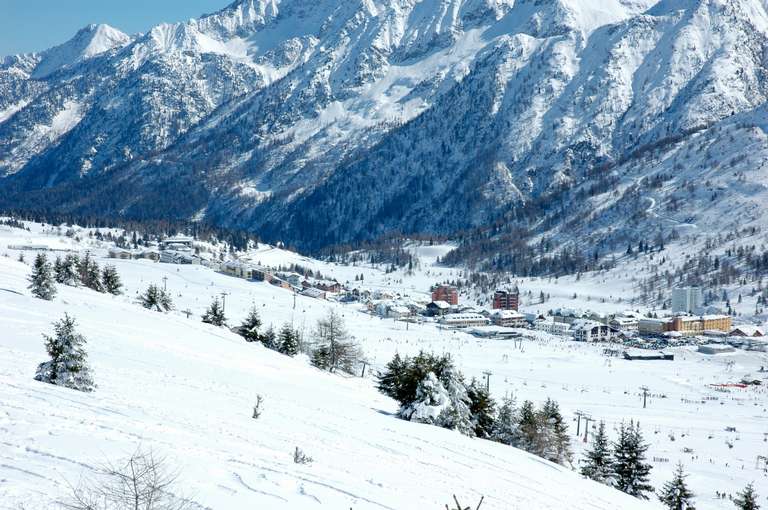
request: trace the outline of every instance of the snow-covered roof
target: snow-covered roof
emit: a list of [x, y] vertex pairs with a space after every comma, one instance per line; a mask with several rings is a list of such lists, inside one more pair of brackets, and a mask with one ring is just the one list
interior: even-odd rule
[[433, 301], [433, 302], [429, 304], [438, 307], [436, 308], [445, 309], [449, 309], [451, 305], [450, 304], [446, 302], [441, 300]]

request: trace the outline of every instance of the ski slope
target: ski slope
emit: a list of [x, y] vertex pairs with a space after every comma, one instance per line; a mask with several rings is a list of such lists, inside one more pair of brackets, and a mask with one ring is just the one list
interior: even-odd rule
[[[676, 361], [642, 363], [604, 357], [602, 345], [583, 344], [529, 330], [522, 342], [477, 339], [465, 333], [440, 330], [433, 324], [407, 324], [362, 313], [362, 305], [315, 300], [263, 283], [246, 282], [197, 266], [179, 266], [140, 260], [98, 260], [116, 265], [125, 285], [125, 296], [111, 298], [82, 289], [63, 288], [53, 304], [31, 299], [24, 287], [28, 266], [15, 261], [18, 253], [7, 246], [24, 243], [105, 254], [105, 247], [81, 234], [82, 241], [46, 233], [33, 224], [31, 232], [0, 230], [0, 275], [0, 306], [0, 314], [8, 332], [0, 340], [3, 409], [17, 410], [0, 417], [4, 444], [13, 446], [0, 462], [0, 477], [14, 482], [0, 485], [1, 495], [23, 500], [39, 486], [19, 468], [47, 477], [54, 488], [75, 477], [102, 460], [128, 454], [139, 442], [161, 450], [182, 466], [185, 487], [194, 487], [196, 501], [211, 508], [239, 508], [254, 501], [286, 508], [322, 507], [341, 508], [441, 508], [455, 491], [467, 504], [485, 494], [487, 508], [589, 508], [592, 484], [579, 481], [565, 470], [506, 447], [461, 437], [443, 430], [403, 422], [392, 417], [397, 404], [375, 392], [371, 379], [345, 378], [316, 372], [302, 359], [290, 360], [253, 345], [246, 345], [229, 332], [201, 324], [199, 318], [213, 298], [225, 293], [227, 318], [237, 325], [255, 304], [266, 327], [290, 322], [307, 336], [329, 309], [338, 311], [375, 370], [382, 368], [394, 353], [450, 352], [465, 375], [482, 379], [489, 370], [491, 392], [498, 400], [506, 394], [540, 403], [549, 397], [558, 401], [567, 420], [579, 409], [606, 423], [611, 438], [621, 420], [639, 420], [649, 447], [653, 483], [657, 488], [670, 478], [676, 462], [683, 461], [699, 510], [730, 509], [731, 501], [715, 499], [715, 491], [734, 494], [751, 481], [762, 499], [768, 495], [766, 472], [756, 465], [757, 455], [767, 455], [768, 394], [760, 387], [719, 392], [708, 385], [735, 382], [768, 364], [766, 354], [744, 351], [707, 357], [688, 348], [672, 349]], [[85, 333], [99, 389], [91, 397], [48, 387], [32, 381], [35, 365], [45, 358], [41, 336], [65, 310], [77, 317]], [[344, 282], [363, 272], [366, 287], [425, 294], [429, 283], [457, 277], [462, 271], [432, 265], [447, 247], [413, 247], [422, 260], [413, 276], [364, 266], [349, 267], [311, 259], [262, 244], [248, 256], [267, 265], [298, 263]], [[576, 308], [608, 311], [620, 304], [600, 302], [598, 297], [618, 294], [629, 280], [601, 283], [597, 276], [585, 275], [581, 278], [523, 280], [523, 290], [539, 284], [553, 293], [548, 308], [558, 301]], [[146, 312], [132, 302], [151, 283], [168, 286], [178, 311], [165, 315]], [[569, 424], [577, 463], [583, 448], [584, 423], [578, 432], [575, 418]], [[312, 466], [294, 466], [290, 455], [297, 445], [317, 460]], [[258, 422], [249, 417], [257, 393], [266, 397], [266, 411]], [[651, 388], [647, 408], [643, 409], [640, 386]], [[635, 508], [639, 503], [632, 501], [595, 508]], [[47, 460], [27, 448], [70, 460]], [[585, 500], [570, 501], [567, 492], [584, 493]], [[89, 430], [84, 441], [78, 427], [84, 422]], [[299, 497], [301, 491], [314, 495], [320, 502]], [[77, 409], [70, 416], [63, 398]], [[280, 496], [285, 502], [246, 488]], [[653, 508], [654, 501], [637, 508]]]
[[[179, 471], [178, 492], [205, 509], [275, 508], [440, 509], [454, 494], [468, 503], [485, 496], [484, 509], [648, 509], [657, 507], [580, 478], [576, 474], [515, 449], [430, 426], [408, 423], [395, 418], [396, 403], [374, 391], [370, 379], [346, 378], [316, 371], [303, 359], [291, 359], [244, 342], [226, 330], [205, 325], [178, 312], [163, 314], [147, 311], [131, 302], [134, 290], [166, 274], [168, 287], [185, 296], [179, 307], [205, 302], [214, 291], [229, 290], [228, 310], [242, 314], [251, 297], [265, 301], [265, 319], [285, 307], [275, 289], [265, 285], [249, 294], [247, 283], [217, 275], [200, 268], [124, 262], [119, 268], [130, 290], [126, 296], [110, 297], [84, 289], [62, 288], [53, 303], [33, 299], [25, 288], [28, 265], [0, 256], [0, 315], [3, 325], [0, 352], [0, 509], [46, 508], [97, 466], [129, 456], [138, 446], [164, 455]], [[65, 311], [75, 317], [89, 342], [87, 348], [98, 389], [90, 395], [33, 381], [36, 365], [46, 358], [41, 336]], [[315, 459], [310, 465], [294, 465], [292, 455], [297, 445]], [[257, 421], [250, 417], [257, 394], [264, 396], [264, 412]], [[274, 303], [265, 298], [272, 292]]]

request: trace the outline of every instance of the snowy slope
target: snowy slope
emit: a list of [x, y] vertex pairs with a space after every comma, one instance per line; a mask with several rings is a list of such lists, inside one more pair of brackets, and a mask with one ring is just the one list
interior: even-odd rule
[[[302, 359], [293, 360], [245, 343], [229, 332], [204, 325], [179, 313], [165, 315], [146, 311], [129, 301], [140, 277], [164, 266], [156, 264], [136, 273], [121, 265], [131, 290], [129, 297], [109, 298], [84, 289], [64, 289], [52, 304], [32, 299], [25, 289], [26, 265], [0, 257], [0, 314], [5, 328], [0, 343], [0, 443], [0, 509], [42, 508], [96, 466], [132, 453], [138, 445], [167, 456], [180, 472], [178, 488], [202, 508], [346, 508], [409, 509], [440, 508], [454, 493], [468, 501], [485, 495], [484, 509], [627, 509], [658, 508], [582, 479], [569, 471], [511, 448], [423, 425], [411, 424], [394, 418], [395, 403], [376, 393], [369, 380], [328, 375], [310, 368]], [[32, 374], [45, 355], [40, 334], [49, 331], [51, 321], [66, 312], [74, 315], [89, 341], [88, 350], [98, 387], [95, 393], [83, 394], [33, 381]], [[198, 268], [184, 267], [174, 271], [168, 286], [176, 290], [179, 278], [200, 292]], [[297, 445], [316, 459], [311, 465], [294, 465], [291, 454]], [[258, 393], [265, 397], [264, 413], [258, 421], [250, 418], [251, 407]], [[243, 294], [235, 306], [241, 312]]]
[[[756, 463], [756, 452], [763, 452], [768, 393], [760, 387], [719, 391], [708, 385], [736, 382], [768, 365], [765, 353], [739, 351], [710, 357], [688, 347], [674, 348], [675, 362], [639, 363], [604, 356], [604, 345], [585, 344], [528, 330], [522, 342], [477, 339], [463, 332], [440, 330], [434, 323], [412, 324], [379, 318], [362, 312], [363, 306], [311, 299], [267, 284], [248, 282], [199, 267], [99, 258], [99, 262], [116, 264], [125, 284], [125, 297], [110, 298], [83, 290], [64, 289], [53, 305], [25, 297], [25, 267], [15, 262], [18, 252], [7, 245], [31, 244], [103, 255], [106, 247], [78, 230], [81, 240], [55, 235], [31, 223], [31, 232], [0, 228], [0, 271], [0, 288], [22, 293], [0, 291], [0, 316], [12, 333], [0, 338], [0, 395], [11, 395], [15, 411], [0, 420], [0, 441], [17, 446], [1, 461], [0, 478], [20, 481], [0, 490], [34, 491], [37, 478], [16, 473], [28, 464], [38, 473], [62, 483], [53, 467], [71, 480], [86, 469], [64, 459], [91, 464], [131, 452], [138, 441], [156, 447], [178, 462], [192, 487], [203, 481], [199, 494], [211, 508], [238, 508], [239, 498], [262, 497], [248, 492], [232, 473], [238, 473], [254, 490], [274, 493], [303, 509], [303, 499], [293, 492], [303, 483], [307, 493], [318, 495], [325, 506], [371, 508], [377, 505], [338, 494], [337, 488], [392, 508], [443, 508], [445, 491], [466, 494], [467, 503], [480, 494], [493, 495], [493, 508], [560, 508], [568, 490], [577, 498], [592, 498], [590, 489], [563, 477], [561, 470], [506, 449], [394, 419], [395, 403], [375, 393], [369, 380], [329, 377], [309, 369], [302, 360], [288, 360], [253, 346], [245, 346], [227, 332], [201, 325], [199, 318], [213, 298], [226, 291], [226, 313], [232, 325], [240, 322], [255, 303], [267, 327], [290, 322], [307, 336], [328, 310], [338, 311], [375, 369], [382, 369], [395, 353], [414, 354], [421, 350], [451, 354], [466, 376], [482, 379], [489, 370], [491, 394], [498, 399], [509, 394], [541, 404], [548, 396], [558, 401], [568, 422], [577, 462], [583, 450], [584, 424], [578, 437], [573, 413], [580, 409], [605, 422], [612, 440], [621, 420], [639, 420], [649, 447], [654, 487], [668, 480], [677, 461], [683, 462], [700, 510], [731, 509], [731, 502], [715, 499], [714, 490], [734, 494], [752, 480], [761, 498], [768, 494], [768, 479]], [[61, 436], [49, 435], [42, 417], [61, 392], [32, 382], [32, 371], [44, 357], [40, 336], [65, 309], [78, 318], [87, 337], [100, 389], [91, 396], [62, 394], [77, 403], [78, 409], [62, 415]], [[624, 270], [555, 279], [519, 279], [525, 311], [545, 311], [558, 306], [605, 312], [639, 308], [634, 280], [652, 262], [641, 256]], [[344, 282], [364, 273], [365, 282], [352, 285], [422, 298], [433, 282], [461, 278], [463, 271], [431, 265], [452, 247], [411, 244], [408, 248], [421, 257], [414, 274], [388, 273], [371, 265], [345, 266], [315, 260], [262, 244], [248, 255], [255, 261], [275, 266], [297, 263]], [[150, 284], [167, 284], [178, 310], [192, 311], [191, 319], [177, 312], [166, 316], [148, 313], [129, 302]], [[297, 445], [319, 460], [311, 467], [294, 472], [290, 452]], [[256, 393], [266, 396], [265, 428], [248, 418]], [[81, 419], [98, 440], [84, 447]], [[538, 500], [538, 476], [544, 472], [547, 499]], [[213, 464], [211, 482], [198, 465], [201, 458]], [[652, 395], [644, 410], [639, 387], [649, 385]], [[612, 501], [596, 508], [632, 508], [631, 503]], [[546, 304], [537, 303], [539, 290], [552, 294]], [[14, 422], [36, 424], [30, 433]], [[45, 453], [65, 458], [54, 461], [41, 459]], [[74, 446], [66, 446], [60, 437], [73, 437]], [[284, 504], [278, 500], [254, 499], [265, 504]], [[137, 391], [135, 380], [151, 380]]]

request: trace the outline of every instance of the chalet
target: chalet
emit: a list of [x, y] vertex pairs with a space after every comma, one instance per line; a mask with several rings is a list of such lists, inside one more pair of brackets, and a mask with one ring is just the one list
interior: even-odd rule
[[177, 264], [187, 265], [192, 264], [199, 264], [201, 260], [190, 253], [191, 252], [185, 251], [165, 250], [161, 252], [159, 261], [162, 263]]
[[325, 291], [312, 287], [304, 289], [300, 292], [301, 295], [317, 299], [326, 299], [327, 295]]
[[146, 259], [151, 260], [156, 262], [160, 260], [160, 253], [157, 249], [153, 248], [147, 248], [149, 249], [140, 250], [134, 253], [134, 258], [139, 259]]
[[763, 329], [759, 327], [751, 325], [740, 325], [734, 327], [729, 334], [730, 336], [739, 337], [761, 337], [765, 336]]
[[527, 326], [527, 322], [524, 315], [516, 311], [505, 309], [493, 312], [490, 316], [492, 323], [497, 326], [508, 327], [514, 327], [518, 328]]
[[451, 305], [458, 305], [459, 299], [458, 295], [458, 291], [455, 287], [447, 285], [440, 285], [432, 288], [432, 302], [441, 301], [446, 302]]
[[387, 311], [387, 317], [395, 319], [400, 319], [412, 316], [411, 315], [411, 311], [408, 307], [399, 305], [390, 306]]
[[489, 319], [480, 314], [472, 313], [451, 313], [453, 314], [448, 314], [442, 317], [439, 322], [446, 327], [457, 328], [465, 328], [482, 326], [486, 326], [490, 323]]
[[572, 323], [572, 332], [573, 336], [576, 341], [591, 342], [605, 342], [613, 340], [619, 336], [619, 331], [609, 326], [595, 321], [581, 320]]
[[449, 312], [450, 308], [450, 304], [444, 301], [433, 301], [426, 306], [427, 315], [432, 317], [437, 316], [443, 316]]
[[132, 259], [132, 255], [131, 251], [121, 248], [117, 247], [113, 247], [108, 250], [108, 254], [109, 258], [118, 259], [124, 259], [122, 260]]
[[334, 293], [338, 293], [342, 291], [342, 286], [339, 282], [333, 281], [317, 281], [312, 283], [312, 286], [316, 288], [327, 292]]
[[173, 236], [175, 237], [168, 238], [160, 242], [160, 250], [171, 250], [180, 251], [184, 249], [190, 250], [193, 248], [194, 238], [187, 236]]

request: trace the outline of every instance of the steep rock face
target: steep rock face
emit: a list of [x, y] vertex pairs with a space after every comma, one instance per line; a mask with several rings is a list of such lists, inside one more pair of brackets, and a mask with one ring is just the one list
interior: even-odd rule
[[[556, 236], [568, 243], [576, 231], [562, 226], [601, 210], [643, 177], [636, 161], [650, 150], [662, 162], [647, 168], [647, 178], [662, 172], [681, 182], [707, 170], [678, 161], [671, 168], [663, 159], [716, 138], [721, 129], [751, 130], [750, 140], [760, 142], [760, 113], [768, 95], [766, 76], [768, 18], [764, 1], [706, 0], [349, 0], [241, 0], [214, 14], [181, 24], [161, 25], [132, 40], [110, 30], [89, 28], [61, 47], [73, 48], [51, 74], [39, 71], [53, 51], [4, 59], [0, 72], [0, 156], [1, 185], [15, 204], [47, 204], [59, 210], [91, 213], [204, 218], [215, 223], [255, 229], [270, 239], [284, 239], [309, 248], [392, 233], [445, 233], [492, 224], [518, 224], [534, 235]], [[636, 224], [645, 204], [637, 200], [624, 203], [626, 215], [593, 219], [613, 226], [604, 237]], [[609, 192], [596, 207], [594, 198], [607, 187]], [[662, 193], [654, 200], [662, 204], [672, 197]], [[176, 190], [177, 200], [168, 200], [167, 191]], [[640, 229], [659, 227], [648, 220]]]

